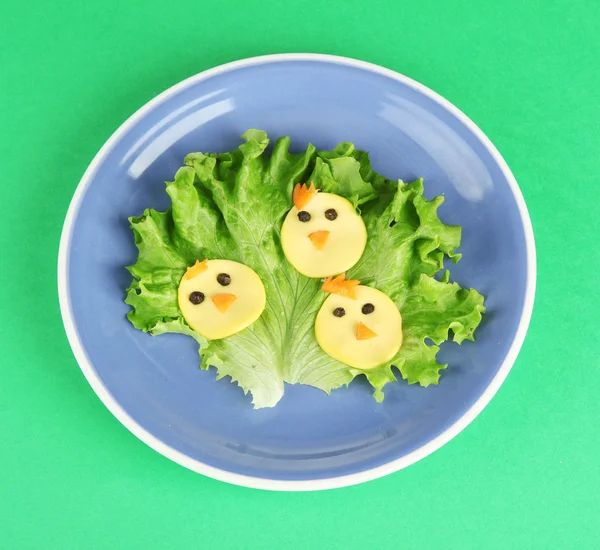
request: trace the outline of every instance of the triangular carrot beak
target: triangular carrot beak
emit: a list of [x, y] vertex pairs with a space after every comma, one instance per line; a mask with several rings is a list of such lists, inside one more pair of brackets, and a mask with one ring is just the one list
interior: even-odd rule
[[218, 294], [212, 297], [212, 301], [219, 310], [222, 313], [226, 312], [236, 299], [236, 297], [234, 294], [222, 293], [223, 294]]
[[309, 237], [315, 247], [319, 250], [323, 249], [328, 239], [330, 232], [323, 230], [310, 233]]
[[356, 336], [357, 340], [365, 340], [373, 338], [377, 336], [377, 334], [366, 326], [366, 325], [361, 322], [359, 322], [356, 328]]

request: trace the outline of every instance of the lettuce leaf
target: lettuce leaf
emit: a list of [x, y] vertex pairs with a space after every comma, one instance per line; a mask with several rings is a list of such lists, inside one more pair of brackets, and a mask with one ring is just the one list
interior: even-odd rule
[[[373, 172], [367, 154], [354, 148], [351, 143], [341, 143], [332, 151], [317, 151], [311, 144], [300, 154], [289, 153], [290, 138], [279, 138], [269, 154], [267, 133], [248, 129], [239, 148], [228, 153], [191, 153], [166, 188], [172, 204], [165, 213], [149, 210], [130, 220], [139, 254], [136, 264], [128, 268], [133, 277], [125, 302], [132, 307], [127, 317], [135, 327], [153, 335], [175, 332], [193, 336], [198, 343], [202, 369], [217, 368], [217, 378], [229, 377], [251, 396], [255, 408], [274, 406], [284, 394], [284, 383], [310, 385], [327, 392], [348, 384], [357, 375], [365, 375], [374, 388], [374, 397], [381, 402], [385, 384], [396, 380], [395, 367], [409, 384], [437, 385], [443, 366], [435, 361], [440, 344], [451, 337], [457, 343], [471, 339], [484, 311], [483, 298], [477, 291], [461, 289], [456, 283], [448, 283], [448, 273], [440, 281], [432, 277], [443, 269], [444, 256], [459, 261], [460, 227], [443, 224], [436, 213], [443, 200], [440, 196], [429, 202], [423, 195], [423, 180], [410, 183], [389, 180]], [[368, 231], [368, 243], [362, 258], [347, 275], [384, 291], [398, 305], [403, 317], [403, 346], [391, 363], [366, 371], [351, 368], [324, 354], [314, 337], [314, 320], [326, 296], [320, 289], [321, 281], [300, 276], [286, 260], [280, 242], [281, 223], [292, 205], [291, 198], [294, 184], [313, 180], [319, 189], [346, 197], [359, 207]], [[252, 267], [261, 277], [267, 293], [267, 307], [259, 319], [244, 331], [222, 340], [208, 341], [187, 326], [177, 305], [177, 286], [187, 266], [204, 257], [233, 259]]]

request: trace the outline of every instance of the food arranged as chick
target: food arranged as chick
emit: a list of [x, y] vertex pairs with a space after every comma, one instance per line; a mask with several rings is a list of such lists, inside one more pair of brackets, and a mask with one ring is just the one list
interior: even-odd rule
[[402, 344], [402, 320], [400, 312], [394, 303], [388, 296], [376, 289], [362, 285], [356, 280], [346, 280], [343, 274], [334, 279], [330, 277], [324, 282], [322, 289], [331, 294], [325, 301], [316, 318], [315, 331], [316, 338], [323, 351], [335, 359], [352, 367], [360, 369], [372, 369], [393, 359]]
[[243, 264], [228, 260], [206, 260], [196, 262], [194, 266], [188, 268], [181, 280], [178, 291], [178, 304], [185, 320], [189, 326], [207, 339], [221, 339], [241, 331], [257, 320], [265, 308], [266, 300], [265, 290], [261, 280], [254, 270]]
[[296, 270], [307, 277], [318, 278], [339, 274], [349, 269], [358, 262], [364, 250], [367, 240], [367, 231], [361, 216], [357, 214], [351, 202], [344, 198], [330, 193], [318, 192], [313, 183], [308, 188], [306, 184], [296, 184], [293, 194], [294, 206], [288, 214], [283, 224], [281, 233], [282, 247], [286, 257]]

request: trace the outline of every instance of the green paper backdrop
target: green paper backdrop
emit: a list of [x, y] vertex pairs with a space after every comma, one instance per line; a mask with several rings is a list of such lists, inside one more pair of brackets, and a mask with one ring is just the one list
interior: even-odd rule
[[[232, 549], [334, 549], [375, 548], [446, 549], [600, 549], [600, 313], [599, 183], [600, 173], [600, 2], [593, 0], [507, 0], [500, 2], [429, 0], [262, 2], [71, 0], [58, 2], [5, 0], [0, 3], [0, 163], [1, 173], [0, 314], [0, 547], [20, 549], [171, 548]], [[258, 54], [307, 51], [345, 55], [384, 65], [424, 83], [457, 105], [485, 131], [502, 153], [519, 182], [529, 207], [536, 235], [539, 270], [536, 304], [528, 338], [510, 376], [490, 405], [464, 432], [436, 453], [405, 470], [368, 484], [340, 490], [305, 494], [270, 493], [229, 486], [183, 469], [142, 444], [113, 418], [88, 386], [70, 351], [60, 320], [55, 277], [59, 232], [72, 194], [88, 163], [110, 134], [135, 110], [164, 89], [193, 74], [222, 63]]]

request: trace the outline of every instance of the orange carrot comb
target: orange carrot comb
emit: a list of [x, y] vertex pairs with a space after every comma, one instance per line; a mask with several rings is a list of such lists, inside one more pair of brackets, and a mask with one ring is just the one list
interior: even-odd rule
[[358, 280], [346, 280], [344, 273], [334, 278], [330, 276], [324, 282], [321, 288], [324, 291], [333, 294], [335, 294], [356, 300], [357, 299], [355, 291], [355, 287], [359, 285], [360, 281]]
[[296, 184], [293, 191], [293, 200], [294, 204], [298, 210], [300, 210], [309, 203], [312, 199], [318, 192], [313, 182], [312, 181], [309, 188], [306, 184]]
[[188, 268], [185, 274], [185, 279], [189, 280], [195, 277], [208, 269], [207, 263], [208, 259], [205, 259], [201, 262], [196, 259], [196, 263], [192, 266]]

